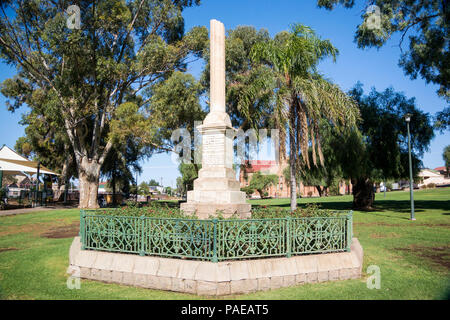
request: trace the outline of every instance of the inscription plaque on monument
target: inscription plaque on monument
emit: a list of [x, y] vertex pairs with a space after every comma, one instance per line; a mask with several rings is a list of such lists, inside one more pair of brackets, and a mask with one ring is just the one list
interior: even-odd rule
[[225, 143], [223, 134], [217, 133], [219, 134], [208, 134], [203, 136], [202, 147], [202, 165], [208, 166], [225, 165]]

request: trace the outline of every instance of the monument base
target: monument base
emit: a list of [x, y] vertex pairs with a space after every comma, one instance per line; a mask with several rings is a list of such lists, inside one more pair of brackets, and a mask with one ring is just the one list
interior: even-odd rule
[[293, 286], [309, 283], [351, 279], [357, 279], [361, 277], [363, 261], [363, 249], [357, 239], [353, 237], [350, 252], [345, 252], [303, 255], [290, 257], [266, 258], [247, 260], [224, 261], [216, 263], [212, 262], [160, 257], [97, 251], [91, 250], [82, 250], [79, 236], [75, 238], [69, 250], [69, 265], [67, 272], [73, 277], [145, 288], [171, 291], [210, 296], [241, 294]]
[[219, 211], [224, 218], [229, 218], [236, 215], [241, 218], [245, 219], [251, 217], [251, 204], [227, 204], [207, 203], [203, 203], [187, 202], [181, 204], [180, 208], [183, 213], [187, 215], [191, 215], [195, 213], [200, 219], [207, 219], [211, 217], [215, 217]]

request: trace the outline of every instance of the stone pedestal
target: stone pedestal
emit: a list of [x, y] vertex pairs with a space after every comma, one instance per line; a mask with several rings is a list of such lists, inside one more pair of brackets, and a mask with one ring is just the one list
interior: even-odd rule
[[81, 250], [80, 237], [75, 237], [69, 252], [69, 266], [67, 270], [72, 280], [79, 278], [160, 290], [166, 290], [201, 295], [213, 296], [248, 293], [304, 284], [338, 280], [357, 279], [361, 277], [363, 261], [363, 250], [358, 240], [353, 238], [350, 252], [303, 255], [290, 257], [265, 258], [248, 260], [221, 261], [217, 263], [206, 261], [200, 261], [152, 256], [147, 256], [90, 250]]
[[188, 192], [187, 203], [181, 203], [181, 210], [187, 214], [197, 213], [200, 218], [205, 219], [216, 214], [220, 210], [224, 217], [229, 217], [234, 214], [238, 214], [242, 218], [250, 217], [251, 205], [247, 204], [245, 193], [240, 191], [240, 184], [236, 179], [236, 175], [233, 169], [233, 141], [235, 130], [232, 126], [230, 118], [225, 109], [225, 36], [224, 25], [216, 20], [211, 20], [210, 25], [211, 38], [210, 45], [210, 86], [210, 112], [206, 117], [202, 125], [198, 127], [202, 137], [202, 168], [199, 172], [199, 176], [194, 182], [194, 190]]
[[[199, 176], [194, 182], [194, 190], [188, 192], [187, 197], [187, 202], [181, 204], [181, 209], [184, 213], [189, 214], [196, 212], [197, 216], [203, 220], [215, 215], [219, 210], [224, 217], [229, 217], [234, 214], [238, 215], [242, 218], [250, 218], [251, 205], [246, 203], [246, 196], [244, 192], [240, 191], [240, 185], [236, 178], [236, 174], [233, 168], [233, 143], [234, 129], [230, 126], [224, 123], [210, 123], [211, 118], [206, 117], [203, 125], [197, 127], [202, 135], [202, 169], [199, 170]], [[228, 115], [224, 113], [229, 119]]]

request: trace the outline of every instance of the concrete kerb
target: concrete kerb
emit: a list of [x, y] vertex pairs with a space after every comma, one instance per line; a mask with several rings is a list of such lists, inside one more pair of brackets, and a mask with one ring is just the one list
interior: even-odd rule
[[291, 257], [230, 261], [215, 263], [211, 262], [149, 256], [86, 250], [81, 250], [80, 238], [76, 236], [69, 250], [69, 267], [66, 271], [70, 274], [74, 274], [75, 270], [80, 270], [80, 277], [87, 279], [133, 286], [147, 288], [212, 296], [255, 292], [308, 283], [339, 280], [352, 279], [361, 277], [363, 257], [363, 250], [358, 240], [353, 238], [350, 252], [303, 255]]

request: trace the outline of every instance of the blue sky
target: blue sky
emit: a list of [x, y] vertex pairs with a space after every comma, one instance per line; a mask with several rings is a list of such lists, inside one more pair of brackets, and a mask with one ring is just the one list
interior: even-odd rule
[[[224, 23], [226, 30], [232, 29], [239, 25], [251, 25], [257, 28], [267, 29], [271, 35], [288, 29], [290, 24], [297, 22], [310, 26], [324, 39], [328, 39], [339, 49], [340, 53], [336, 63], [325, 61], [321, 63], [320, 70], [324, 75], [340, 85], [342, 89], [348, 90], [358, 81], [363, 82], [366, 92], [373, 86], [379, 91], [391, 86], [397, 91], [401, 91], [408, 97], [416, 97], [416, 104], [420, 109], [433, 115], [445, 107], [447, 103], [436, 95], [437, 86], [424, 83], [423, 79], [411, 80], [405, 76], [402, 69], [398, 65], [401, 50], [398, 46], [398, 36], [394, 38], [379, 50], [373, 49], [359, 50], [353, 40], [356, 27], [360, 22], [360, 13], [363, 7], [356, 7], [350, 10], [338, 8], [331, 12], [316, 7], [316, 0], [226, 0], [202, 0], [202, 6], [187, 9], [184, 13], [186, 31], [195, 26], [205, 26], [209, 29], [209, 20], [214, 18]], [[175, 186], [176, 178], [179, 174], [176, 166], [167, 154], [159, 154], [142, 163], [143, 173], [138, 177], [139, 181], [152, 179], [163, 180], [163, 184]], [[21, 113], [26, 112], [26, 107], [13, 114], [6, 110], [4, 97], [0, 94], [0, 130], [1, 136], [0, 143], [13, 147], [17, 138], [24, 134], [24, 128], [18, 124], [21, 118]], [[425, 167], [435, 168], [443, 165], [442, 154], [443, 148], [450, 143], [450, 131], [443, 134], [436, 133], [429, 150], [422, 159]], [[15, 71], [4, 64], [0, 64], [0, 81], [13, 76]], [[192, 65], [189, 70], [194, 76], [199, 77], [203, 64], [199, 62]]]

